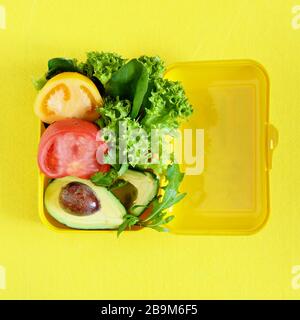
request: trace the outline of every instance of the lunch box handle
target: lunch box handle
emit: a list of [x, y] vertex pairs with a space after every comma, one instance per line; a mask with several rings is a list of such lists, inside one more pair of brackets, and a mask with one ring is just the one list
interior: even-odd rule
[[268, 125], [267, 140], [267, 167], [269, 170], [272, 169], [272, 162], [273, 152], [277, 146], [278, 144], [279, 136], [278, 131], [274, 125], [270, 124]]

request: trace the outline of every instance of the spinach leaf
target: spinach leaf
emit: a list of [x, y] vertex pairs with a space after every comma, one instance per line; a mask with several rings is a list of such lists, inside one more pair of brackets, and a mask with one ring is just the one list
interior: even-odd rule
[[63, 72], [79, 72], [79, 67], [78, 69], [77, 63], [75, 59], [57, 58], [53, 58], [48, 61], [48, 71], [46, 75], [46, 79], [48, 80], [50, 79], [56, 75]]
[[115, 97], [119, 96], [122, 99], [128, 99], [132, 101], [132, 107], [130, 115], [133, 119], [137, 117], [139, 113], [143, 100], [148, 88], [148, 84], [149, 78], [148, 72], [145, 66], [135, 58], [124, 65], [117, 71], [113, 74], [110, 80], [107, 84], [106, 89], [108, 95]]

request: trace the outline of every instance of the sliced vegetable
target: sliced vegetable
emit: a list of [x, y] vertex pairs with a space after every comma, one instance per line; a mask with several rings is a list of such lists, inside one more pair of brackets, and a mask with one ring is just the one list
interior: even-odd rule
[[45, 123], [50, 123], [67, 118], [78, 118], [91, 121], [95, 120], [99, 116], [95, 109], [103, 105], [103, 101], [99, 92], [94, 83], [88, 78], [76, 72], [64, 72], [54, 77], [46, 83], [46, 84], [38, 93], [35, 103], [35, 111], [38, 117]]
[[72, 228], [81, 229], [116, 229], [123, 222], [123, 216], [127, 213], [124, 207], [120, 202], [112, 193], [105, 188], [93, 185], [89, 180], [81, 179], [69, 176], [52, 181], [48, 186], [45, 192], [45, 207], [50, 215], [59, 222]]
[[[163, 187], [164, 192], [161, 200], [158, 196], [152, 203], [153, 208], [151, 214], [145, 219], [140, 223], [144, 226], [149, 227], [158, 226], [166, 222], [164, 218], [166, 214], [166, 210], [170, 208], [181, 200], [186, 196], [186, 193], [179, 193], [179, 187], [184, 176], [184, 173], [181, 172], [178, 164], [173, 164], [168, 167], [166, 178], [166, 185], [167, 186]], [[170, 221], [170, 217], [168, 217], [168, 222]]]
[[186, 194], [184, 193], [179, 193], [178, 189], [183, 178], [184, 174], [180, 172], [179, 165], [177, 164], [173, 164], [168, 167], [166, 178], [166, 185], [163, 189], [163, 195], [155, 197], [153, 201], [145, 208], [147, 210], [151, 206], [151, 210], [147, 216], [143, 218], [143, 213], [140, 218], [132, 214], [126, 214], [124, 217], [124, 222], [120, 226], [118, 231], [118, 235], [128, 228], [131, 228], [136, 225], [142, 227], [146, 227], [154, 229], [158, 231], [168, 231], [168, 229], [164, 226], [171, 221], [175, 217], [172, 215], [167, 216], [168, 212], [167, 210], [184, 198]]
[[137, 189], [137, 196], [130, 209], [129, 210], [130, 213], [137, 216], [141, 214], [157, 194], [158, 192], [159, 182], [157, 178], [152, 174], [148, 172], [141, 172], [132, 170], [128, 170], [119, 178], [128, 182], [132, 185]]
[[104, 142], [96, 141], [96, 138], [98, 130], [97, 126], [92, 123], [83, 120], [75, 119], [65, 119], [50, 125], [45, 131], [40, 140], [38, 155], [38, 163], [41, 171], [47, 176], [51, 178], [57, 178], [67, 176], [74, 176], [82, 178], [88, 178], [94, 173], [99, 171], [105, 172], [109, 170], [109, 165], [102, 165], [97, 162], [96, 157], [96, 152], [98, 148], [104, 152], [105, 148], [101, 148]]
[[[134, 185], [128, 182], [127, 183], [119, 186], [119, 187], [111, 189], [110, 190], [119, 200], [128, 211], [134, 204], [137, 198], [139, 191]], [[123, 181], [125, 180], [120, 180]]]
[[[56, 180], [49, 184], [45, 194], [45, 205], [50, 215], [60, 222], [72, 228], [89, 229], [118, 228], [118, 235], [126, 229], [136, 229], [146, 227], [161, 231], [167, 231], [165, 225], [173, 219], [174, 215], [168, 215], [168, 209], [186, 196], [178, 191], [183, 175], [175, 161], [171, 150], [164, 144], [170, 136], [174, 137], [180, 124], [192, 114], [193, 110], [180, 83], [164, 79], [165, 66], [163, 61], [157, 56], [152, 57], [144, 56], [128, 61], [116, 53], [88, 52], [86, 62], [79, 63], [74, 59], [56, 58], [49, 60], [47, 74], [33, 82], [39, 91], [35, 106], [35, 112], [42, 121], [51, 125], [45, 130], [40, 142], [38, 160], [41, 171], [47, 176]], [[152, 149], [153, 140], [159, 142]], [[154, 133], [152, 129], [164, 129]], [[166, 182], [160, 190], [162, 180]], [[131, 170], [135, 168], [142, 171]], [[101, 95], [105, 98], [103, 102]]]

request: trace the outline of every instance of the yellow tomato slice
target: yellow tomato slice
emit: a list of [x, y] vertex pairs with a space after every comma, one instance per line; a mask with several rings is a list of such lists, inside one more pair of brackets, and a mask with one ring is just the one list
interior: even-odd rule
[[65, 72], [55, 76], [47, 82], [43, 88], [39, 92], [35, 104], [35, 112], [42, 121], [49, 124], [66, 118], [77, 118], [92, 121], [96, 119], [99, 116], [96, 111], [96, 108], [103, 105], [103, 100], [96, 86], [90, 79], [76, 72]]

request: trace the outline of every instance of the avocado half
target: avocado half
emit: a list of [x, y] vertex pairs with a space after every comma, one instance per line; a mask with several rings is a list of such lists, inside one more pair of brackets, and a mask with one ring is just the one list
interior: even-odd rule
[[[61, 223], [71, 228], [80, 229], [117, 229], [123, 221], [123, 217], [126, 213], [126, 210], [117, 198], [109, 191], [103, 187], [96, 186], [88, 180], [69, 176], [54, 180], [49, 184], [45, 192], [44, 200], [45, 206], [49, 214], [55, 219]], [[93, 197], [97, 202], [97, 206], [94, 206], [94, 210], [86, 214], [73, 212], [67, 209], [62, 205], [61, 200], [62, 190], [75, 183], [82, 186], [91, 193]]]
[[157, 178], [152, 173], [148, 172], [143, 172], [132, 170], [128, 170], [119, 178], [128, 182], [136, 188], [137, 192], [136, 197], [132, 203], [133, 207], [130, 211], [131, 214], [138, 216], [144, 211], [146, 207], [153, 199], [157, 195], [159, 187], [159, 182]]

